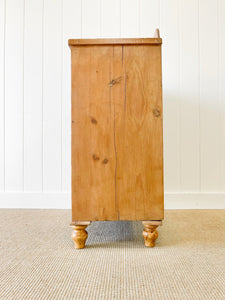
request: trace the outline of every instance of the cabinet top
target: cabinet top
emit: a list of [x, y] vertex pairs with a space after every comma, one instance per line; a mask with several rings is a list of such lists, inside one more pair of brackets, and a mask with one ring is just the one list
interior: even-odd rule
[[162, 44], [162, 39], [160, 38], [118, 38], [114, 39], [69, 39], [68, 42], [69, 46], [75, 46], [94, 45], [121, 45], [125, 44], [130, 45], [135, 45], [158, 44]]

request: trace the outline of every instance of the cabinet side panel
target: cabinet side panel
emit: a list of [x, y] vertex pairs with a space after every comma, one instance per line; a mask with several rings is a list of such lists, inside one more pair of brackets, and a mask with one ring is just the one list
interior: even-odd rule
[[161, 51], [161, 46], [153, 46], [145, 45], [131, 46], [125, 45], [123, 55], [125, 80], [124, 85], [125, 89], [124, 106], [116, 122], [117, 167], [117, 194], [119, 209], [119, 220], [152, 220], [163, 219], [163, 213], [164, 209], [163, 200], [163, 142], [162, 119]]
[[117, 51], [111, 46], [75, 46], [71, 48], [72, 58], [72, 153], [72, 221], [87, 220], [118, 220], [118, 208], [116, 203], [115, 188], [115, 176], [116, 160], [114, 140], [114, 120], [113, 97], [110, 83], [113, 70], [113, 66], [121, 65], [121, 46], [116, 47]]

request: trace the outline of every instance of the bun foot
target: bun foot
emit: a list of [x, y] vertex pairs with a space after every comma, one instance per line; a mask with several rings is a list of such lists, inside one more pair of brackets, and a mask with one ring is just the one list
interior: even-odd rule
[[145, 245], [147, 247], [154, 247], [155, 245], [156, 239], [158, 238], [158, 234], [157, 227], [162, 224], [162, 221], [143, 221], [142, 223], [145, 228], [144, 227], [143, 234]]
[[75, 222], [71, 224], [71, 226], [73, 229], [72, 235], [71, 236], [73, 240], [75, 249], [81, 249], [85, 248], [85, 243], [87, 239], [88, 235], [87, 231], [85, 230], [86, 228], [91, 222]]

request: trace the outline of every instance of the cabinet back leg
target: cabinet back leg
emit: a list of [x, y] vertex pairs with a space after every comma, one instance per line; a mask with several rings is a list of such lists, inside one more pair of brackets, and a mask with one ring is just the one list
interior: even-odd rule
[[162, 221], [143, 221], [142, 223], [144, 227], [143, 234], [145, 245], [147, 247], [153, 247], [155, 246], [155, 242], [158, 237], [158, 234], [157, 227], [162, 224]]

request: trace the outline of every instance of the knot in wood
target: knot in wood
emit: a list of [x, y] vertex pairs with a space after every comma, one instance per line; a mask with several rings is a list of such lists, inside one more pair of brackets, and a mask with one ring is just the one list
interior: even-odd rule
[[159, 117], [161, 115], [160, 110], [155, 108], [154, 110], [153, 108], [153, 114], [157, 117]]
[[95, 154], [93, 154], [92, 157], [94, 161], [98, 161], [100, 158]]
[[110, 81], [109, 86], [111, 87], [117, 83], [119, 83], [120, 82], [122, 77], [120, 75], [120, 77], [113, 79]]
[[92, 117], [91, 120], [91, 121], [93, 124], [97, 124], [97, 120], [96, 119]]
[[106, 157], [102, 162], [103, 164], [107, 164], [108, 163], [108, 159]]

